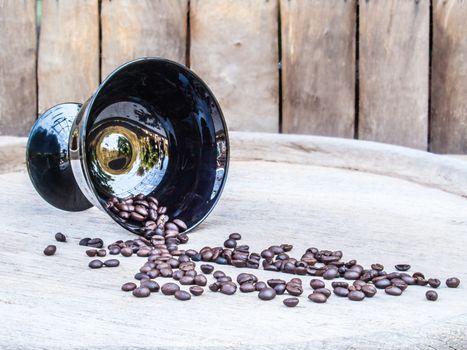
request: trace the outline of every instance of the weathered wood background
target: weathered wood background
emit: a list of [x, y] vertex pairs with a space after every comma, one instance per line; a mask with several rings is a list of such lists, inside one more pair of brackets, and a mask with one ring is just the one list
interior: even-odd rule
[[142, 56], [163, 56], [189, 66], [208, 83], [219, 100], [231, 130], [295, 133], [357, 138], [401, 145], [439, 153], [467, 154], [467, 1], [463, 0], [78, 0], [0, 0], [0, 135], [26, 135], [37, 115], [56, 103], [86, 100], [109, 72], [125, 61]]

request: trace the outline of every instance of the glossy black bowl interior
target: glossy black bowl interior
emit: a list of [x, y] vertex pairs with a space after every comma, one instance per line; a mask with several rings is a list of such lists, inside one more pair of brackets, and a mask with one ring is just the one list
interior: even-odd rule
[[[123, 198], [129, 195], [142, 193], [155, 196], [161, 204], [167, 207], [169, 216], [185, 221], [190, 229], [202, 221], [210, 212], [219, 198], [227, 175], [228, 161], [228, 140], [227, 129], [219, 106], [212, 93], [203, 81], [187, 68], [171, 61], [157, 58], [144, 58], [127, 64], [114, 71], [101, 85], [89, 103], [86, 117], [86, 161], [88, 165], [90, 181], [99, 200], [105, 209], [105, 203], [112, 196]], [[118, 179], [103, 173], [100, 168], [93, 165], [93, 152], [98, 134], [107, 129], [123, 126], [143, 138], [147, 135], [153, 135], [151, 144], [144, 147], [158, 150], [144, 153], [144, 161], [139, 163], [133, 170]], [[115, 220], [128, 229], [138, 233], [138, 226], [122, 220], [108, 209], [106, 210]], [[118, 158], [108, 164], [109, 169], [124, 167], [126, 160]], [[126, 147], [134, 150], [138, 146], [130, 141]]]

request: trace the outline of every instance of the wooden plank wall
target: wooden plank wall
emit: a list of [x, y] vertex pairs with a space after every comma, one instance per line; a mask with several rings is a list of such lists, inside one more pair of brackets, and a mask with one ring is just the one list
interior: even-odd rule
[[[125, 61], [142, 56], [161, 56], [188, 65], [208, 83], [219, 100], [231, 130], [281, 132], [357, 138], [397, 144], [442, 153], [467, 153], [467, 1], [462, 0], [81, 0], [0, 0], [0, 135], [26, 135], [37, 115], [54, 104], [66, 101], [85, 101], [109, 72]], [[36, 24], [36, 10], [41, 8], [42, 14]]]

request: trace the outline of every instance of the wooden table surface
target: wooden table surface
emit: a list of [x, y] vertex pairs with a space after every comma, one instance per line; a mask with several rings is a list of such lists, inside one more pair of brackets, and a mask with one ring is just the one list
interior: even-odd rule
[[[16, 154], [22, 154], [24, 140], [0, 139], [0, 233], [2, 244], [0, 251], [0, 349], [98, 349], [406, 349], [467, 349], [467, 198], [467, 162], [403, 148], [368, 142], [304, 136], [232, 133], [232, 162], [228, 181], [219, 205], [204, 223], [191, 234], [187, 247], [198, 249], [206, 245], [221, 245], [229, 233], [236, 231], [243, 235], [243, 242], [256, 251], [273, 244], [288, 243], [295, 245], [291, 256], [300, 257], [307, 247], [344, 250], [344, 259], [356, 258], [363, 266], [379, 261], [390, 271], [395, 263], [411, 263], [413, 272], [420, 271], [443, 280], [438, 302], [428, 302], [424, 297], [427, 287], [411, 287], [400, 297], [391, 297], [380, 291], [374, 298], [356, 302], [331, 296], [326, 304], [315, 304], [307, 300], [310, 277], [303, 277], [305, 289], [297, 308], [289, 309], [282, 304], [285, 294], [270, 301], [260, 301], [255, 294], [236, 293], [232, 297], [206, 290], [203, 295], [185, 303], [157, 292], [144, 300], [120, 291], [121, 284], [130, 280], [145, 258], [120, 258], [119, 268], [92, 270], [87, 267], [89, 259], [78, 242], [81, 237], [102, 237], [107, 244], [117, 240], [135, 238], [95, 208], [79, 213], [70, 213], [57, 210], [44, 202], [34, 190]], [[253, 272], [263, 279], [292, 276], [260, 270], [237, 269], [230, 266], [221, 266], [232, 278], [241, 272]], [[455, 275], [463, 281], [458, 289], [445, 288], [444, 279]], [[41, 252], [48, 243], [59, 247], [55, 256], [47, 257]], [[54, 242], [53, 236], [58, 230], [67, 233], [68, 243]]]

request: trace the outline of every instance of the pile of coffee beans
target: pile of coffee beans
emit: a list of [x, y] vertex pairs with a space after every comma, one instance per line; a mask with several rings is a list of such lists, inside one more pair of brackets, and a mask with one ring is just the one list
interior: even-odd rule
[[[273, 245], [261, 250], [260, 253], [250, 251], [250, 246], [240, 243], [242, 236], [238, 233], [231, 233], [221, 246], [204, 247], [198, 251], [180, 247], [189, 241], [189, 237], [184, 232], [188, 227], [182, 220], [169, 217], [167, 208], [159, 205], [157, 198], [140, 194], [123, 199], [111, 198], [107, 203], [107, 207], [122, 220], [129, 221], [140, 227], [141, 236], [127, 241], [119, 240], [112, 243], [105, 250], [103, 240], [99, 238], [82, 238], [78, 245], [92, 247], [85, 252], [88, 257], [104, 257], [110, 255], [126, 257], [137, 256], [145, 259], [144, 263], [134, 275], [135, 282], [124, 283], [120, 289], [125, 292], [132, 292], [133, 296], [143, 298], [160, 291], [164, 295], [173, 297], [181, 301], [191, 300], [191, 296], [201, 296], [206, 286], [213, 292], [234, 296], [238, 289], [241, 293], [257, 293], [258, 299], [266, 301], [273, 300], [278, 295], [288, 294], [282, 303], [287, 307], [298, 306], [299, 298], [305, 291], [302, 280], [299, 276], [313, 276], [309, 284], [311, 293], [307, 292], [309, 301], [316, 303], [325, 303], [332, 295], [352, 301], [360, 301], [375, 296], [380, 288], [388, 296], [401, 296], [409, 286], [427, 286], [438, 289], [442, 282], [436, 278], [426, 278], [422, 272], [408, 273], [411, 267], [407, 264], [398, 264], [394, 266], [396, 271], [387, 272], [382, 264], [375, 263], [365, 268], [354, 259], [344, 260], [342, 250], [321, 250], [315, 247], [309, 247], [298, 259], [290, 255], [294, 247], [289, 244]], [[219, 265], [230, 265], [238, 268], [257, 269], [261, 267], [265, 270], [278, 272], [295, 276], [287, 280], [283, 278], [273, 278], [264, 282], [252, 273], [242, 272], [234, 279], [221, 270], [216, 270], [212, 263]], [[89, 262], [88, 268], [117, 267], [121, 264], [117, 258], [104, 260], [94, 259]], [[457, 277], [451, 277], [446, 280], [446, 285], [450, 288], [457, 288], [461, 282]], [[427, 300], [435, 301], [439, 298], [435, 290], [428, 290], [425, 295]], [[56, 246], [51, 245], [44, 249], [44, 255], [55, 255]], [[57, 232], [55, 239], [59, 242], [66, 242], [66, 235]], [[171, 279], [178, 282], [159, 283], [164, 279]], [[329, 289], [324, 281], [332, 281]], [[207, 276], [215, 280], [209, 284]], [[201, 262], [198, 270], [197, 262]]]

